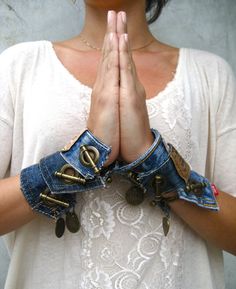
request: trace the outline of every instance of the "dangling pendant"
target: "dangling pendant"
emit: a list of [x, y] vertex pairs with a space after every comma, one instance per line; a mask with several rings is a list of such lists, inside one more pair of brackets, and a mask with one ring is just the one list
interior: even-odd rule
[[65, 220], [63, 218], [59, 218], [56, 222], [55, 235], [56, 233], [57, 238], [61, 238], [63, 235], [65, 231]]
[[128, 204], [129, 203], [131, 205], [136, 206], [140, 204], [144, 201], [144, 194], [143, 190], [136, 186], [132, 186], [126, 193], [125, 197]]
[[72, 233], [74, 233], [78, 232], [80, 228], [80, 223], [77, 215], [74, 211], [72, 212], [67, 212], [66, 217], [66, 226], [68, 230]]
[[169, 231], [170, 225], [170, 221], [169, 217], [165, 216], [164, 216], [162, 220], [162, 225], [164, 234], [166, 237]]

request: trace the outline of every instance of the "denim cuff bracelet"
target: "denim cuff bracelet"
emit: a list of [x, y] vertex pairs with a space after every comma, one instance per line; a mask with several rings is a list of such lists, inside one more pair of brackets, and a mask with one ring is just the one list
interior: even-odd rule
[[128, 177], [133, 182], [136, 189], [136, 195], [134, 195], [134, 190], [130, 191], [130, 194], [126, 194], [126, 200], [132, 204], [137, 204], [144, 199], [145, 195], [148, 195], [153, 198], [151, 204], [155, 206], [157, 205], [162, 209], [165, 214], [164, 227], [165, 234], [167, 234], [169, 229], [168, 221], [170, 210], [168, 203], [173, 200], [180, 199], [193, 203], [201, 207], [213, 210], [219, 210], [216, 199], [209, 180], [195, 172], [191, 170], [189, 166], [180, 155], [176, 149], [170, 144], [166, 144], [157, 130], [151, 129], [154, 136], [154, 142], [150, 148], [137, 160], [129, 164], [125, 164], [121, 162], [116, 166], [115, 170], [119, 173]]
[[20, 175], [21, 189], [25, 197], [32, 209], [49, 217], [58, 220], [65, 214], [69, 214], [74, 207], [76, 202], [76, 198], [75, 193], [103, 187], [109, 180], [111, 172], [110, 168], [102, 168], [109, 155], [111, 148], [105, 145], [92, 135], [87, 129], [80, 136], [73, 140], [60, 151], [41, 159], [39, 163], [31, 166], [22, 170]]

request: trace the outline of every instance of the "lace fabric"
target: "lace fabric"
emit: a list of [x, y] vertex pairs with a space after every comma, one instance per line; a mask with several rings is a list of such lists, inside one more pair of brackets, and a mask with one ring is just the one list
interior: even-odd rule
[[162, 223], [162, 213], [158, 208], [154, 208], [149, 205], [150, 200], [147, 199], [141, 206], [130, 206], [125, 199], [125, 193], [130, 185], [129, 181], [116, 177], [113, 182], [107, 189], [88, 193], [83, 195], [83, 206], [80, 215], [83, 231], [81, 260], [84, 271], [82, 275], [81, 289], [86, 288], [132, 289], [141, 288], [157, 289], [176, 288], [176, 283], [181, 275], [181, 258], [184, 249], [183, 245], [183, 224], [176, 216], [172, 216], [170, 232], [166, 238], [163, 234]]
[[[176, 215], [171, 215], [171, 228], [167, 237], [163, 236], [162, 219], [163, 215], [159, 208], [152, 208], [148, 198], [141, 206], [130, 206], [125, 199], [125, 193], [131, 185], [129, 181], [117, 175], [107, 189], [87, 192], [80, 201], [83, 205], [80, 213], [80, 217], [83, 230], [81, 259], [83, 271], [80, 288], [133, 289], [176, 289], [181, 288], [182, 268], [182, 257], [184, 253], [184, 242], [183, 238], [184, 224]], [[184, 103], [184, 97], [180, 87], [176, 85], [176, 81], [174, 79], [168, 86], [165, 92], [160, 98], [156, 97], [147, 101], [147, 106], [150, 120], [152, 127], [159, 128], [166, 141], [172, 143], [182, 154], [187, 161], [191, 161], [191, 133], [190, 129], [191, 119], [190, 113]], [[85, 98], [85, 113], [88, 112], [89, 98]]]

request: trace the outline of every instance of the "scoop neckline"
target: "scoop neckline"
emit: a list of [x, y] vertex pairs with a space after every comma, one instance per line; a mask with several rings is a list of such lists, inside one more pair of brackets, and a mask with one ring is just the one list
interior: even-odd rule
[[[172, 79], [167, 83], [163, 90], [159, 91], [158, 93], [147, 99], [146, 98], [146, 103], [158, 100], [163, 96], [169, 92], [169, 90], [174, 89], [174, 88], [179, 77], [182, 65], [182, 61], [184, 52], [185, 49], [181, 47], [180, 49], [179, 47], [179, 52], [178, 59], [175, 72]], [[58, 57], [55, 51], [53, 44], [53, 42], [46, 40], [44, 42], [49, 48], [50, 52], [58, 66], [67, 76], [71, 78], [72, 81], [76, 84], [85, 89], [88, 93], [92, 93], [92, 87], [89, 86], [85, 84], [73, 75], [64, 65]]]

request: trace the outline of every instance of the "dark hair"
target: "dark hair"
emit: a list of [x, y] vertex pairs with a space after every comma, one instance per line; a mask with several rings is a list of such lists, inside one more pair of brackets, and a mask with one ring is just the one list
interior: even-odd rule
[[166, 5], [169, 0], [146, 0], [146, 13], [149, 13], [149, 15], [147, 19], [149, 25], [150, 24], [154, 22], [155, 22], [160, 15], [164, 6]]

